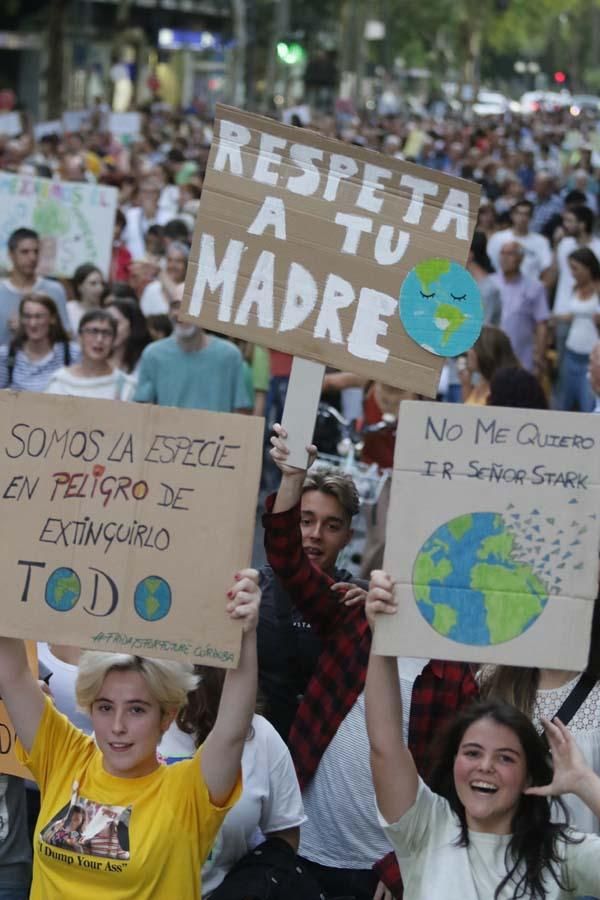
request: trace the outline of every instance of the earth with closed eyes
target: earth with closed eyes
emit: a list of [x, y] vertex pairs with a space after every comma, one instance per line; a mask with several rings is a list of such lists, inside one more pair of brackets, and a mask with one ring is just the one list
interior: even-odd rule
[[483, 308], [479, 289], [476, 282], [465, 268], [453, 261], [439, 258], [423, 260], [409, 272], [402, 285], [399, 301], [399, 313], [402, 324], [410, 337], [423, 348], [436, 355], [447, 357], [457, 356], [470, 348], [478, 338], [483, 322]]

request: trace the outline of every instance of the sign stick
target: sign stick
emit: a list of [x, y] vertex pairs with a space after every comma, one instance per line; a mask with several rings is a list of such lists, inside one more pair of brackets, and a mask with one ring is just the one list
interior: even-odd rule
[[324, 364], [294, 356], [281, 424], [287, 430], [290, 453], [287, 464], [301, 468], [306, 468], [308, 459], [306, 448], [312, 441], [317, 411], [325, 369]]

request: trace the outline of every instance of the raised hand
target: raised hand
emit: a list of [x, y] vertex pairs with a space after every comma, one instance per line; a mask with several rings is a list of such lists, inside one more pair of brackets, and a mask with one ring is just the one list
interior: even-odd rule
[[339, 594], [339, 603], [350, 607], [366, 601], [367, 593], [363, 588], [355, 584], [346, 582], [340, 582], [332, 585], [331, 590]]
[[548, 785], [532, 787], [524, 792], [529, 795], [540, 796], [557, 796], [568, 793], [578, 794], [581, 786], [588, 778], [591, 772], [573, 736], [569, 730], [556, 716], [552, 722], [543, 718], [542, 721], [551, 751], [554, 771], [552, 782]]
[[257, 627], [261, 594], [258, 584], [258, 572], [254, 569], [248, 568], [236, 573], [234, 582], [227, 594], [228, 600], [226, 609], [232, 619], [242, 619], [243, 633], [251, 631]]
[[376, 617], [381, 614], [390, 615], [397, 613], [397, 603], [394, 598], [394, 583], [391, 577], [385, 572], [381, 570], [375, 570], [372, 573], [365, 604], [365, 613], [371, 629], [374, 630]]
[[[276, 423], [273, 428], [274, 433], [270, 440], [272, 446], [270, 452], [270, 456], [283, 475], [304, 475], [305, 470], [287, 464], [287, 460], [290, 451], [287, 445], [287, 440], [288, 436], [287, 432], [280, 424]], [[309, 457], [307, 467], [308, 469], [315, 459], [317, 454], [317, 448], [311, 444], [306, 449]]]

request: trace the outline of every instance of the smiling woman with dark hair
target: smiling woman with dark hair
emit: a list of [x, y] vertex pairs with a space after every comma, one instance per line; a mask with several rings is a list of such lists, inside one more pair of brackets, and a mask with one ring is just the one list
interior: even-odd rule
[[[518, 900], [561, 900], [577, 895], [600, 895], [600, 837], [572, 832], [564, 823], [552, 821], [550, 798], [574, 793], [596, 817], [600, 815], [600, 779], [588, 766], [568, 729], [558, 719], [542, 720], [552, 755], [551, 764], [546, 746], [525, 714], [501, 701], [476, 703], [459, 715], [442, 742], [438, 764], [432, 779], [432, 790], [419, 778], [414, 760], [404, 741], [401, 697], [396, 658], [378, 656], [371, 652], [365, 690], [366, 715], [373, 779], [381, 825], [401, 860], [405, 900]], [[384, 572], [374, 572], [364, 611], [373, 630], [378, 616], [397, 612], [393, 580]]]

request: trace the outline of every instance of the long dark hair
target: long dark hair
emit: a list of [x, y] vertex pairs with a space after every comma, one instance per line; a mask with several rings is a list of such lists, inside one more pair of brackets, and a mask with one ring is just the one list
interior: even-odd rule
[[587, 268], [592, 279], [596, 281], [600, 280], [600, 264], [597, 257], [592, 250], [587, 247], [581, 247], [569, 254], [568, 259], [574, 261]]
[[[193, 670], [200, 678], [197, 688], [188, 694], [188, 702], [178, 713], [176, 723], [182, 731], [193, 736], [197, 748], [203, 743], [212, 729], [216, 721], [225, 678], [226, 670], [221, 668], [196, 665]], [[254, 711], [260, 714], [265, 709], [262, 699], [259, 693]], [[248, 741], [253, 737], [254, 731], [251, 726], [248, 736]]]
[[[506, 874], [494, 892], [496, 900], [507, 886], [514, 886], [513, 899], [545, 900], [547, 893], [545, 886], [547, 877], [551, 876], [562, 890], [568, 889], [560, 880], [560, 842], [577, 843], [582, 839], [571, 836], [567, 824], [552, 822], [550, 801], [546, 798], [523, 794], [512, 820], [512, 833], [505, 854]], [[458, 846], [469, 847], [469, 834], [465, 810], [456, 790], [453, 773], [455, 758], [468, 727], [482, 719], [488, 719], [511, 730], [518, 738], [523, 749], [527, 773], [532, 787], [550, 784], [553, 776], [551, 763], [546, 746], [526, 715], [511, 705], [498, 701], [480, 701], [470, 705], [454, 719], [445, 736], [437, 762], [433, 769], [430, 784], [433, 791], [444, 797], [459, 820], [461, 833], [457, 841]], [[568, 817], [564, 802], [559, 798], [552, 801], [559, 805], [566, 821]]]
[[125, 345], [123, 360], [123, 365], [127, 372], [131, 373], [135, 367], [144, 349], [152, 340], [145, 318], [136, 301], [130, 298], [120, 298], [116, 297], [106, 304], [104, 309], [108, 310], [112, 307], [116, 308], [130, 322], [130, 333]]
[[496, 326], [484, 325], [478, 338], [472, 348], [475, 354], [479, 371], [484, 379], [489, 383], [498, 369], [504, 367], [519, 367], [519, 361], [515, 354], [509, 337], [503, 330]]

